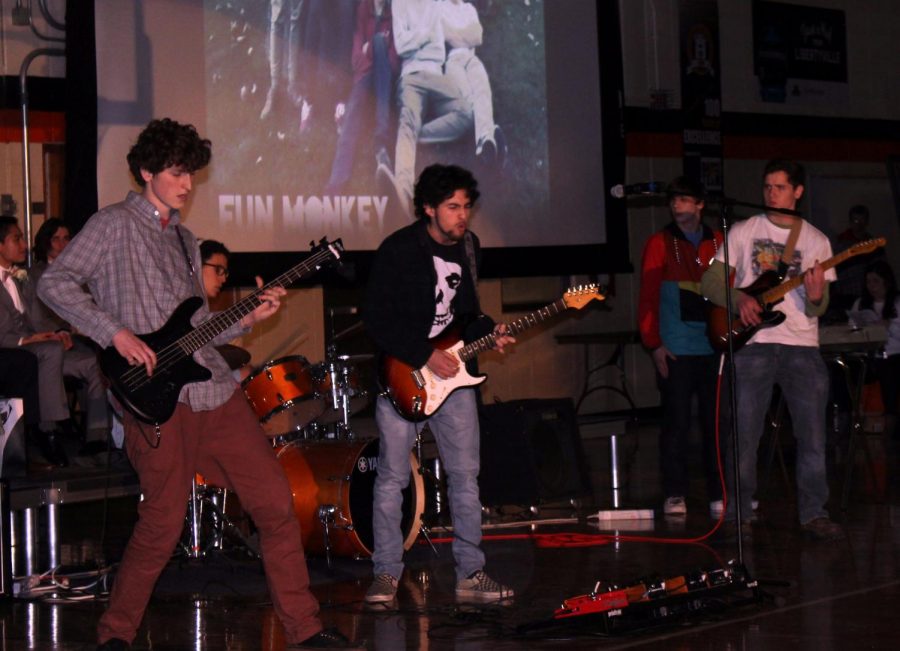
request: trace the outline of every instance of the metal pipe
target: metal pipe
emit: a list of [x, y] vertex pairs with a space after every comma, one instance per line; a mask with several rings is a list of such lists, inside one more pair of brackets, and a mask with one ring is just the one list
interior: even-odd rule
[[25, 214], [24, 233], [27, 244], [26, 265], [30, 267], [32, 260], [32, 210], [30, 168], [29, 137], [28, 108], [27, 83], [27, 71], [34, 59], [40, 56], [65, 56], [65, 50], [54, 48], [38, 48], [27, 54], [23, 60], [20, 70], [20, 92], [22, 115], [23, 143], [23, 173]]
[[63, 31], [67, 30], [64, 22], [61, 22], [54, 18], [46, 5], [46, 0], [38, 0], [38, 7], [45, 21], [51, 26], [58, 30]]
[[23, 570], [26, 577], [34, 575], [36, 571], [38, 559], [37, 518], [37, 513], [34, 507], [28, 507], [23, 510], [24, 556], [24, 565]]

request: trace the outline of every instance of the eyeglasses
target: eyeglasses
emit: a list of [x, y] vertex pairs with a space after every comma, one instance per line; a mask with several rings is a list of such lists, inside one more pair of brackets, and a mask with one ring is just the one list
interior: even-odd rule
[[213, 268], [217, 276], [227, 278], [229, 275], [229, 269], [221, 265], [214, 264], [210, 263], [203, 263], [203, 266], [207, 266]]

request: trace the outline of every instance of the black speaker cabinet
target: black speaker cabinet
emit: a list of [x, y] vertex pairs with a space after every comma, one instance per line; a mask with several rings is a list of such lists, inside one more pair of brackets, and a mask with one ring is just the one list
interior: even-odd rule
[[510, 505], [514, 504], [531, 505], [584, 495], [591, 490], [573, 404], [570, 399], [533, 399], [504, 402], [484, 406], [480, 412], [481, 435], [481, 468], [479, 480], [482, 504], [489, 506]]

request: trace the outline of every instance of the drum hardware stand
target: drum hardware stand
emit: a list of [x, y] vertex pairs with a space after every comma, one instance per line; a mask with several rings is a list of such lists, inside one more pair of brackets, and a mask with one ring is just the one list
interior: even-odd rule
[[[415, 445], [416, 453], [416, 457], [419, 461], [418, 473], [425, 479], [427, 473], [434, 487], [437, 507], [436, 511], [440, 514], [440, 508], [443, 501], [440, 491], [440, 460], [438, 456], [437, 460], [436, 471], [433, 473], [425, 468], [422, 462], [423, 456], [422, 450], [423, 432], [427, 424], [421, 428], [416, 428], [416, 441]], [[435, 556], [438, 558], [439, 554], [431, 539], [429, 527], [422, 521], [419, 529], [420, 533], [425, 539]]]
[[[201, 558], [211, 551], [224, 551], [225, 531], [229, 529], [234, 533], [246, 553], [257, 559], [259, 555], [237, 527], [225, 514], [225, 502], [227, 498], [227, 490], [222, 488], [222, 493], [207, 494], [209, 489], [200, 489], [194, 477], [192, 481], [191, 495], [188, 510], [188, 516], [190, 528], [188, 544], [181, 543], [182, 550], [187, 557], [191, 559]], [[208, 506], [211, 522], [210, 539], [206, 546], [202, 545], [201, 536], [201, 527], [204, 502]]]
[[320, 505], [317, 511], [317, 515], [323, 527], [324, 547], [326, 558], [326, 563], [329, 570], [332, 570], [332, 559], [330, 539], [330, 525], [334, 523], [337, 510], [336, 506], [332, 504]]

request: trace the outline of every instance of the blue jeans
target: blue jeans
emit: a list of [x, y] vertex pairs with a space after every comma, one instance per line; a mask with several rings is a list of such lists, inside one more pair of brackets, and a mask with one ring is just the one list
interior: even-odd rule
[[[412, 199], [415, 179], [416, 148], [420, 135], [425, 135], [431, 141], [449, 141], [462, 135], [472, 125], [472, 113], [470, 104], [462, 97], [462, 90], [448, 76], [425, 71], [420, 71], [400, 76], [398, 88], [399, 116], [394, 162], [396, 182], [405, 195], [404, 199]], [[434, 118], [423, 126], [423, 118], [426, 113]]]
[[[427, 422], [435, 438], [446, 475], [454, 536], [452, 546], [457, 578], [461, 579], [484, 567], [484, 555], [481, 549], [481, 507], [477, 479], [480, 467], [480, 435], [474, 389], [464, 388], [452, 393], [443, 405]], [[376, 406], [376, 421], [380, 435], [380, 447], [373, 508], [374, 551], [373, 558], [375, 575], [388, 574], [399, 579], [403, 570], [403, 536], [401, 530], [402, 490], [408, 485], [410, 476], [410, 452], [415, 442], [418, 424], [407, 421], [398, 415], [387, 398], [379, 397]]]
[[369, 106], [371, 97], [375, 99], [375, 129], [373, 133], [373, 140], [376, 152], [382, 147], [386, 149], [389, 143], [391, 100], [393, 79], [388, 56], [388, 44], [383, 34], [379, 33], [372, 38], [373, 68], [353, 84], [347, 104], [343, 127], [337, 142], [335, 155], [326, 194], [340, 191], [351, 177], [355, 151], [364, 123], [364, 110]]
[[[742, 514], [751, 514], [751, 499], [757, 487], [757, 453], [766, 415], [772, 396], [773, 385], [777, 383], [781, 388], [791, 416], [792, 430], [797, 442], [796, 480], [797, 484], [799, 521], [804, 524], [818, 517], [827, 516], [825, 505], [828, 498], [825, 457], [826, 407], [829, 378], [818, 348], [772, 344], [751, 344], [735, 354], [735, 364], [737, 387], [737, 421], [739, 429], [741, 496]], [[734, 512], [733, 484], [728, 481], [729, 498], [728, 515]], [[730, 453], [727, 465], [732, 465]]]

